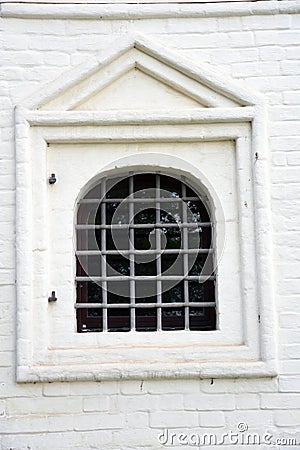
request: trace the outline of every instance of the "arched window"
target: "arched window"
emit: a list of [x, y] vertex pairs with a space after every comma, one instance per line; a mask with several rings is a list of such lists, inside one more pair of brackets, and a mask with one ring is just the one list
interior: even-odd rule
[[79, 201], [76, 226], [77, 292], [77, 332], [115, 332], [138, 331], [151, 332], [158, 331], [187, 330], [191, 331], [212, 330], [216, 329], [215, 276], [213, 267], [212, 226], [207, 201], [196, 189], [191, 187], [185, 178], [176, 178], [163, 173], [130, 173], [122, 177], [109, 178], [103, 179], [95, 186]]

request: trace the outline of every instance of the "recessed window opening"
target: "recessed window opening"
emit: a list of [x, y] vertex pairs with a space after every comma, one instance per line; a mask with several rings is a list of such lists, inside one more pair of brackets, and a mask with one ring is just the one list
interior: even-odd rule
[[177, 178], [159, 173], [131, 173], [123, 177], [103, 179], [79, 201], [76, 228], [77, 250], [76, 248], [77, 332], [125, 332], [134, 331], [145, 332], [186, 330], [191, 331], [215, 330], [216, 326], [215, 275], [213, 266], [212, 225], [208, 208], [197, 191], [190, 186], [184, 178]]

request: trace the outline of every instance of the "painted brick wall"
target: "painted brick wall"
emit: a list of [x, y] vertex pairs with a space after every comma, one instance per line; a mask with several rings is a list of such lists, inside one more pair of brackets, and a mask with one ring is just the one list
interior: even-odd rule
[[[273, 6], [278, 2], [258, 2], [253, 10], [247, 6], [201, 5], [207, 13], [182, 18], [174, 6], [164, 18], [151, 17], [151, 8], [148, 4], [144, 19], [142, 7], [140, 14], [123, 20], [110, 17], [108, 12], [103, 20], [100, 13], [88, 19], [71, 18], [70, 9], [55, 20], [55, 5], [50, 17], [30, 17], [28, 4], [26, 17], [16, 17], [4, 6], [0, 26], [1, 33], [0, 106], [1, 145], [0, 150], [0, 370], [0, 448], [6, 450], [90, 449], [162, 449], [166, 435], [159, 437], [164, 429], [168, 429], [168, 444], [173, 448], [182, 448], [184, 441], [195, 447], [193, 434], [214, 433], [221, 438], [223, 433], [237, 432], [240, 439], [246, 433], [273, 434], [273, 440], [280, 438], [300, 440], [300, 333], [299, 272], [300, 150], [299, 146], [300, 128], [300, 19], [293, 2], [281, 2], [281, 12]], [[219, 71], [247, 82], [249, 86], [263, 93], [269, 103], [272, 194], [276, 307], [278, 321], [279, 379], [245, 379], [223, 380], [87, 382], [15, 385], [15, 302], [14, 237], [15, 195], [13, 107], [43, 84], [110, 45], [114, 38], [132, 31], [140, 31], [179, 51], [193, 60], [210, 63]], [[248, 432], [236, 431], [239, 423], [248, 425]], [[291, 443], [276, 448], [296, 448]], [[179, 438], [180, 431], [188, 436]]]

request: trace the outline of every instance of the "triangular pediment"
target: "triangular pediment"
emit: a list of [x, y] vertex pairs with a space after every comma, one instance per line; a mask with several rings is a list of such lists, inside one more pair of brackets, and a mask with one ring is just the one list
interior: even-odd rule
[[192, 110], [199, 108], [236, 108], [255, 104], [257, 99], [235, 81], [226, 79], [207, 65], [195, 65], [189, 60], [178, 54], [140, 36], [129, 36], [127, 40], [117, 43], [105, 52], [63, 75], [37, 93], [22, 105], [31, 110], [37, 109], [45, 111], [119, 111], [146, 111]]

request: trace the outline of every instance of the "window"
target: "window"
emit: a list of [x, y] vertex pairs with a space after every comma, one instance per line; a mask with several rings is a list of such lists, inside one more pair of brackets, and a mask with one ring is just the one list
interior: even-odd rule
[[[276, 376], [276, 348], [274, 344], [274, 305], [272, 295], [272, 240], [267, 132], [264, 100], [206, 67], [199, 66], [159, 44], [143, 37], [129, 35], [125, 41], [123, 36], [105, 52], [51, 83], [15, 109], [16, 164], [17, 346], [17, 378], [18, 382], [72, 380], [96, 380], [130, 378], [179, 378], [261, 376]], [[196, 202], [205, 217], [189, 216], [188, 201]], [[203, 264], [200, 274], [200, 284], [187, 277], [199, 276], [197, 261]], [[170, 248], [170, 242], [176, 242], [176, 233], [181, 237], [177, 248]], [[199, 243], [189, 241], [189, 234], [197, 235], [197, 226]], [[147, 189], [153, 190], [149, 197], [138, 193]], [[57, 182], [49, 185], [49, 177], [53, 172]], [[218, 271], [210, 270], [213, 263], [218, 265]], [[122, 183], [126, 184], [125, 192], [121, 192]]]
[[92, 188], [79, 203], [76, 228], [77, 234], [77, 304], [77, 332], [105, 331], [116, 332], [136, 331], [213, 330], [216, 325], [215, 302], [215, 276], [213, 272], [212, 226], [208, 210], [198, 193], [182, 180], [159, 173], [138, 173], [122, 177], [105, 179]]

